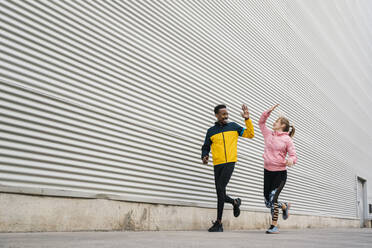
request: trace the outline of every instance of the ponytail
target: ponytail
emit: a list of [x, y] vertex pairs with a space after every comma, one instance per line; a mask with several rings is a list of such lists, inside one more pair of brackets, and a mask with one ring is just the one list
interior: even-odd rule
[[[295, 133], [295, 128], [294, 126], [289, 124], [289, 120], [287, 118], [283, 117], [279, 117], [280, 119], [281, 124], [284, 124], [285, 126], [283, 131], [286, 132], [288, 132], [288, 134], [292, 139]], [[289, 131], [290, 129], [291, 127], [291, 131]]]
[[290, 125], [291, 130], [292, 129], [289, 133], [289, 135], [292, 139], [295, 133], [295, 127], [292, 125]]

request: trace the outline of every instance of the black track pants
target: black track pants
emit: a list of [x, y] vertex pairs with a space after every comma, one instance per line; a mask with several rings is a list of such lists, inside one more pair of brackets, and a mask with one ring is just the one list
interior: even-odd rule
[[226, 194], [226, 187], [231, 177], [234, 170], [235, 165], [234, 161], [233, 163], [230, 163], [222, 164], [214, 166], [214, 170], [215, 184], [217, 195], [217, 220], [222, 220], [222, 216], [224, 207], [224, 203], [227, 202], [233, 204], [234, 204], [234, 200]]

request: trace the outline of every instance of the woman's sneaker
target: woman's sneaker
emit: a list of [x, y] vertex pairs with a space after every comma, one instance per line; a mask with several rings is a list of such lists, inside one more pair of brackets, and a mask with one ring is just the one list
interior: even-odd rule
[[279, 230], [277, 226], [271, 225], [270, 228], [265, 232], [268, 234], [279, 234]]
[[234, 204], [233, 205], [233, 213], [235, 217], [238, 217], [240, 214], [240, 210], [241, 200], [242, 199], [238, 198], [234, 200], [234, 203], [235, 203], [236, 200], [236, 204]]
[[213, 222], [212, 220], [213, 226], [208, 229], [208, 232], [223, 232], [223, 228], [222, 223], [220, 223], [217, 221]]
[[289, 203], [283, 203], [286, 205], [286, 209], [284, 210], [283, 211], [283, 215], [282, 213], [283, 220], [287, 220], [289, 216], [289, 210], [291, 206], [291, 204]]

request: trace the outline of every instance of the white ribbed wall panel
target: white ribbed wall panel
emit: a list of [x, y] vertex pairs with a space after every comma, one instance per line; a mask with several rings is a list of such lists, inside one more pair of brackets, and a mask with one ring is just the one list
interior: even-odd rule
[[[281, 104], [280, 110], [296, 125], [295, 143], [299, 159], [298, 165], [289, 171], [288, 181], [281, 198], [293, 202], [293, 211], [298, 213], [353, 218], [357, 217], [356, 196], [356, 173], [366, 172], [371, 160], [372, 137], [368, 131], [372, 123], [371, 102], [372, 29], [368, 22], [372, 8], [368, 1], [195, 1], [6, 1], [0, 1], [1, 41], [1, 103], [0, 186], [3, 191], [20, 188], [23, 192], [39, 189], [42, 194], [48, 194], [99, 197], [106, 194], [129, 200], [215, 207], [215, 193], [212, 167], [200, 164], [200, 150], [206, 131], [214, 122], [213, 107], [221, 102], [228, 105], [231, 120], [243, 124], [239, 113], [241, 104], [246, 103], [250, 109], [256, 133], [254, 140], [239, 140], [239, 160], [228, 188], [232, 196], [240, 196], [246, 209], [265, 210], [263, 202], [263, 139], [257, 125], [260, 113], [277, 102]], [[349, 27], [348, 14], [352, 15], [358, 28]], [[277, 112], [267, 121], [270, 126], [276, 117]], [[344, 65], [349, 60], [353, 65]], [[349, 86], [351, 80], [356, 86]], [[364, 176], [372, 179], [370, 174]]]

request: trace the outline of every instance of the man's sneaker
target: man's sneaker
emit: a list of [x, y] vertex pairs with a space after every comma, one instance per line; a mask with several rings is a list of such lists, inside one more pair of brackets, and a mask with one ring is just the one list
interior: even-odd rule
[[209, 232], [223, 232], [223, 228], [222, 223], [220, 223], [217, 221], [213, 222], [212, 220], [213, 226], [208, 229]]
[[282, 213], [283, 220], [287, 220], [289, 216], [289, 210], [291, 206], [291, 204], [289, 203], [283, 203], [286, 205], [286, 209], [284, 210], [283, 211], [283, 215]]
[[265, 232], [268, 234], [279, 234], [279, 230], [277, 226], [271, 225], [270, 228]]
[[233, 213], [235, 217], [238, 217], [240, 215], [240, 211], [241, 199], [239, 198], [238, 198], [233, 201], [236, 201], [236, 204], [233, 204], [234, 208], [233, 209]]

